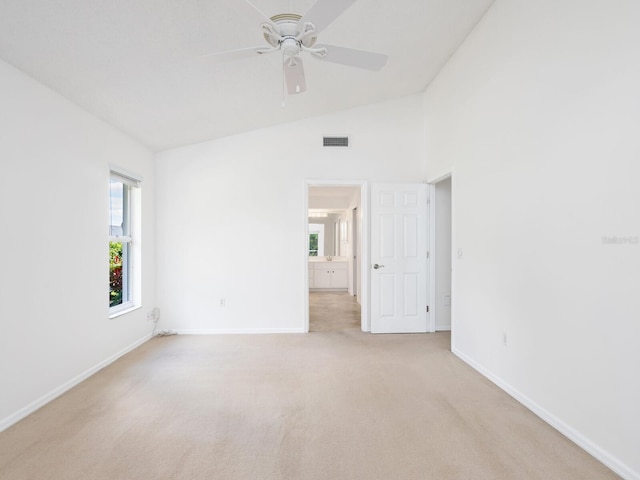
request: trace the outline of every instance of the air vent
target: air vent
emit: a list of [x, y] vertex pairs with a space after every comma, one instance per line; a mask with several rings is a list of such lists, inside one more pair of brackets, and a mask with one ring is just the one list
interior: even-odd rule
[[349, 147], [349, 137], [328, 137], [324, 136], [323, 139], [323, 147]]

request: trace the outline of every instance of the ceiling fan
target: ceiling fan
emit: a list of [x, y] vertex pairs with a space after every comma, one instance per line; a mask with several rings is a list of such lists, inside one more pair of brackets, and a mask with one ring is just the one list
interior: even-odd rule
[[306, 91], [306, 82], [301, 54], [306, 52], [317, 59], [373, 71], [380, 70], [386, 64], [388, 57], [382, 54], [326, 44], [317, 44], [317, 35], [328, 26], [357, 0], [318, 0], [304, 16], [291, 13], [283, 13], [268, 17], [249, 1], [245, 0], [260, 16], [263, 21], [261, 28], [267, 45], [245, 48], [207, 55], [217, 61], [226, 61], [279, 52], [283, 54], [283, 69], [288, 94], [298, 94]]

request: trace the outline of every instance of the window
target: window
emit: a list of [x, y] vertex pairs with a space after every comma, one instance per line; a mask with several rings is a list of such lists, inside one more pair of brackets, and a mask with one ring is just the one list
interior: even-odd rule
[[134, 307], [134, 267], [136, 258], [135, 235], [136, 230], [133, 217], [134, 192], [139, 185], [139, 179], [129, 174], [126, 175], [112, 170], [110, 181], [109, 206], [109, 303], [110, 313], [114, 314]]
[[317, 233], [310, 233], [309, 236], [309, 256], [318, 256], [318, 238], [319, 234]]
[[308, 233], [309, 231], [308, 248], [309, 256], [324, 256], [324, 224], [319, 224], [309, 223]]

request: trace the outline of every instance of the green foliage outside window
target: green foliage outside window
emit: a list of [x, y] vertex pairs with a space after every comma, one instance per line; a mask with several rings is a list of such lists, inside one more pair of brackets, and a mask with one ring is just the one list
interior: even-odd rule
[[122, 304], [123, 287], [122, 267], [123, 243], [111, 242], [109, 244], [109, 258], [110, 272], [109, 283], [110, 287], [109, 300], [109, 306], [111, 307]]
[[318, 238], [319, 234], [317, 233], [311, 233], [313, 234], [309, 234], [309, 256], [318, 256]]

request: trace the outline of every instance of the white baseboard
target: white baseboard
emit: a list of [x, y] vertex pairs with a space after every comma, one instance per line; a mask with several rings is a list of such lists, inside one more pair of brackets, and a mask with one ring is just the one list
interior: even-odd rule
[[175, 329], [176, 333], [182, 335], [213, 335], [236, 334], [278, 334], [301, 333], [306, 333], [303, 327], [298, 328], [278, 329], [269, 328], [259, 329], [254, 328], [246, 329]]
[[152, 338], [151, 334], [149, 334], [91, 368], [61, 385], [33, 402], [14, 413], [4, 419], [0, 420], [0, 433], [53, 400], [107, 366]]
[[640, 474], [603, 449], [575, 430], [570, 426], [519, 391], [464, 354], [456, 348], [452, 348], [452, 352], [458, 357], [530, 410], [539, 417], [616, 473], [626, 480], [640, 480]]

